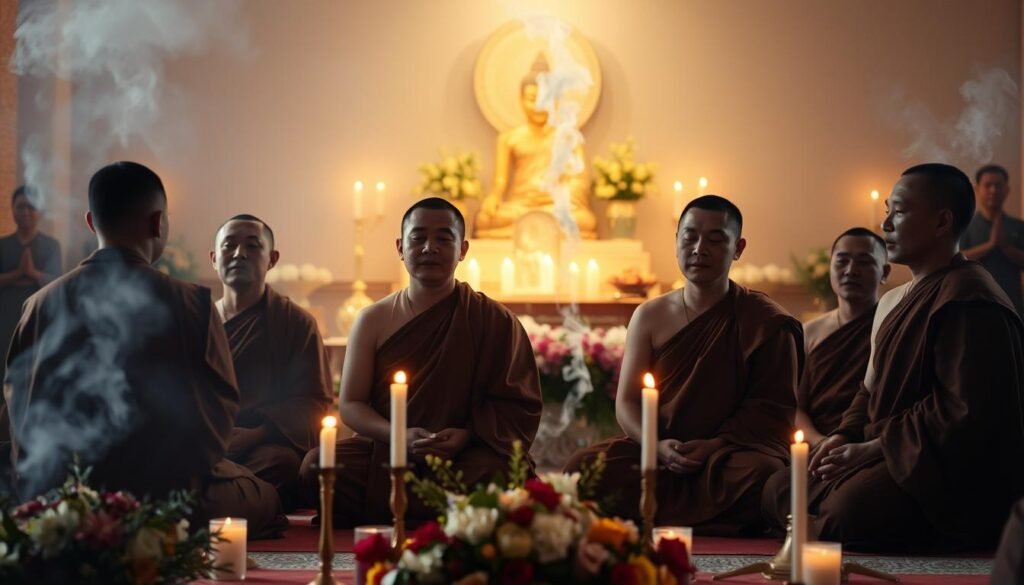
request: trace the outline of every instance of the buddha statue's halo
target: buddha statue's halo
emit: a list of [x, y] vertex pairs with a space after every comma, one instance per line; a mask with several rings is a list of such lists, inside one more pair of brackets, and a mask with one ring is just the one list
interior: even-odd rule
[[[530, 40], [521, 22], [517, 20], [501, 26], [486, 41], [479, 54], [475, 65], [474, 84], [476, 98], [481, 111], [490, 124], [500, 132], [525, 123], [520, 99], [521, 89], [531, 78], [535, 84], [537, 76], [549, 69], [544, 40]], [[601, 85], [601, 74], [598, 59], [591, 45], [575, 28], [566, 41], [570, 50], [578, 62], [582, 63], [590, 73], [593, 84], [585, 95], [573, 99], [579, 106], [578, 124], [582, 127], [595, 111], [600, 97]]]

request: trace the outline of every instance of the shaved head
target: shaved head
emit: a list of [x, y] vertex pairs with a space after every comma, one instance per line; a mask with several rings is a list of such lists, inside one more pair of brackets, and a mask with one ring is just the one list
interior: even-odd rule
[[264, 236], [268, 239], [271, 250], [275, 249], [275, 239], [273, 231], [268, 224], [256, 216], [249, 214], [239, 214], [229, 218], [219, 226], [215, 234], [215, 246], [219, 241], [226, 225], [233, 221], [251, 221], [261, 224]]
[[161, 180], [157, 174], [143, 164], [127, 161], [121, 161], [106, 166], [97, 171], [90, 180], [88, 192], [89, 208], [95, 229], [108, 233], [121, 232], [127, 227], [143, 222], [154, 209], [164, 209], [166, 205], [166, 194]]

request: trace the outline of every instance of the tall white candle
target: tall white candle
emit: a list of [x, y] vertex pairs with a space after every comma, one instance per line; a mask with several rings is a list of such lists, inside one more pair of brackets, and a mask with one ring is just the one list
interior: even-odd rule
[[804, 434], [802, 430], [797, 430], [794, 437], [795, 441], [791, 446], [791, 493], [792, 539], [791, 582], [802, 582], [803, 551], [807, 538], [807, 516], [808, 512], [807, 501], [808, 455], [808, 444], [804, 442]]
[[646, 373], [643, 379], [644, 387], [642, 391], [642, 423], [641, 470], [650, 470], [657, 469], [658, 413], [658, 391], [652, 374]]
[[552, 256], [546, 253], [542, 258], [541, 267], [540, 280], [541, 288], [544, 293], [553, 294], [555, 290], [554, 263]]
[[515, 266], [511, 258], [505, 257], [502, 262], [501, 271], [501, 279], [500, 283], [501, 287], [501, 293], [504, 295], [512, 294], [515, 289]]
[[383, 217], [384, 207], [384, 193], [386, 186], [384, 182], [378, 181], [376, 184], [375, 213], [378, 218]]
[[568, 281], [570, 299], [573, 301], [579, 300], [580, 282], [580, 272], [579, 265], [573, 260], [569, 265], [569, 283]]
[[684, 206], [683, 195], [683, 182], [676, 180], [673, 184], [674, 197], [673, 208], [673, 219], [678, 222]]
[[407, 463], [407, 447], [406, 443], [407, 419], [406, 414], [408, 387], [405, 371], [398, 371], [394, 376], [393, 382], [390, 387], [391, 407], [391, 440], [390, 451], [391, 467], [396, 468], [406, 467]]
[[878, 190], [871, 190], [870, 197], [872, 201], [871, 206], [871, 220], [870, 229], [877, 232], [881, 231], [880, 223], [878, 217], [878, 210], [880, 194]]
[[587, 263], [586, 284], [586, 289], [585, 294], [587, 298], [594, 299], [599, 297], [600, 293], [600, 270], [598, 262], [594, 258], [590, 258]]
[[356, 180], [353, 186], [353, 215], [355, 219], [363, 219], [363, 185], [362, 181]]
[[211, 537], [216, 537], [211, 543], [213, 562], [215, 568], [211, 575], [214, 580], [236, 581], [246, 579], [247, 523], [245, 519], [229, 518], [217, 518], [210, 520], [209, 527]]
[[803, 575], [802, 582], [806, 585], [839, 585], [841, 581], [841, 572], [842, 550], [841, 544], [828, 542], [807, 542], [803, 552]]
[[709, 182], [707, 178], [702, 176], [699, 180], [698, 185], [699, 183], [699, 195], [702, 196], [704, 195], [708, 186]]
[[474, 291], [480, 291], [481, 272], [480, 265], [476, 258], [470, 258], [467, 264], [467, 282]]
[[333, 416], [327, 416], [322, 419], [322, 428], [320, 434], [320, 441], [319, 464], [322, 469], [331, 468], [335, 467], [335, 450], [337, 431], [337, 419]]

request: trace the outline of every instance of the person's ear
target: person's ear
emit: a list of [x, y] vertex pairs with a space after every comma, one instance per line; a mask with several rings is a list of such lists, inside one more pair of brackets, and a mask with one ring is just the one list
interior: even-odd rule
[[87, 211], [85, 215], [85, 219], [88, 227], [91, 232], [95, 234], [97, 233], [95, 228], [91, 211]]
[[280, 258], [280, 253], [277, 249], [270, 251], [270, 261], [268, 266], [268, 270], [274, 267], [278, 262]]
[[217, 271], [217, 266], [216, 251], [214, 250], [210, 250], [209, 253], [209, 258], [212, 266], [215, 272]]
[[151, 213], [148, 222], [148, 231], [147, 235], [150, 237], [160, 239], [163, 235], [163, 217], [164, 211], [158, 210]]
[[733, 260], [739, 260], [746, 246], [746, 242], [745, 238], [740, 238], [737, 242], [736, 247], [736, 251], [734, 255]]
[[881, 283], [885, 283], [890, 275], [892, 268], [892, 264], [886, 263], [883, 267]]
[[395, 241], [396, 249], [399, 255], [399, 259], [404, 261], [404, 256], [403, 243], [402, 238], [397, 238]]
[[464, 260], [469, 249], [469, 241], [463, 240], [461, 244], [460, 255], [459, 260], [460, 262]]

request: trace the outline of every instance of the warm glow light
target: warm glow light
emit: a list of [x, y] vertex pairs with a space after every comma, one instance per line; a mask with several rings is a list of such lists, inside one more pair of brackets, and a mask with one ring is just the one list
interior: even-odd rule
[[229, 517], [227, 517], [224, 523], [224, 527], [226, 527], [230, 526], [231, 522], [231, 518]]
[[708, 184], [708, 179], [705, 177], [700, 177], [699, 182], [699, 186], [703, 189], [707, 188]]
[[571, 262], [569, 266], [569, 270], [574, 273], [578, 273], [579, 272], [579, 268], [578, 264], [574, 261], [572, 262]]
[[355, 181], [354, 186], [353, 186], [355, 191], [360, 192], [363, 190], [363, 185], [362, 181], [359, 180]]
[[503, 260], [503, 266], [513, 267], [513, 263], [511, 259], [507, 257], [506, 256]]
[[682, 182], [677, 180], [673, 184], [673, 189], [677, 192], [678, 192], [682, 191], [683, 187], [683, 186]]
[[326, 428], [333, 428], [337, 426], [337, 419], [333, 416], [327, 416], [322, 419], [322, 426]]
[[804, 441], [804, 434], [802, 430], [797, 430], [794, 436], [795, 443], [803, 443]]
[[598, 268], [598, 264], [596, 260], [597, 259], [591, 258], [588, 261], [588, 269], [596, 269]]
[[653, 375], [650, 373], [645, 373], [643, 379], [644, 386], [647, 388], [655, 388], [655, 381]]
[[384, 191], [385, 189], [385, 183], [379, 180], [376, 184], [376, 190], [379, 191]]
[[397, 371], [394, 376], [394, 383], [399, 384], [407, 384], [407, 377], [404, 371]]
[[878, 190], [872, 190], [871, 194], [870, 195], [872, 200], [876, 201], [879, 199], [880, 195]]

